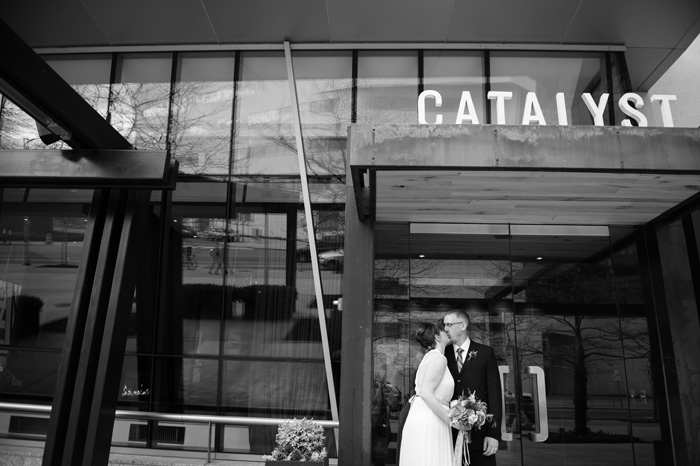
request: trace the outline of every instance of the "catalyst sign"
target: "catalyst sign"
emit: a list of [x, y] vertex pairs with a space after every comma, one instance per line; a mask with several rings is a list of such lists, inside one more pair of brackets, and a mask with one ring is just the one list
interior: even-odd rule
[[[644, 106], [643, 98], [635, 93], [626, 93], [618, 101], [618, 105], [622, 112], [628, 117], [621, 122], [621, 126], [632, 126], [632, 120], [636, 121], [637, 125], [641, 127], [648, 127], [648, 121], [645, 115], [638, 110]], [[547, 125], [537, 95], [533, 92], [528, 92], [525, 99], [521, 125]], [[442, 107], [442, 95], [436, 90], [425, 90], [418, 96], [418, 124], [443, 124], [443, 115], [438, 112], [433, 122], [427, 122], [426, 117], [426, 100], [432, 99], [434, 107], [438, 108]], [[470, 91], [463, 91], [454, 124], [480, 124], [471, 95]], [[603, 118], [609, 99], [609, 93], [601, 94], [600, 100], [596, 102], [590, 93], [585, 93], [581, 96], [593, 119], [595, 126], [604, 126]], [[513, 98], [513, 92], [497, 91], [489, 91], [486, 97], [490, 100], [495, 100], [496, 114], [496, 123], [503, 125], [506, 117], [505, 102]], [[650, 101], [659, 103], [664, 127], [674, 127], [670, 102], [677, 100], [676, 95], [651, 95]], [[564, 93], [556, 93], [557, 124], [561, 126], [569, 126], [566, 110]]]

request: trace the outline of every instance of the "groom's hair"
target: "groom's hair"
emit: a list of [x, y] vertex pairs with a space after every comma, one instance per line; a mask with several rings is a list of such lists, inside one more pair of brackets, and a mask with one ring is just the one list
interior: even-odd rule
[[466, 321], [469, 328], [470, 324], [470, 320], [469, 316], [466, 311], [457, 309], [459, 310], [452, 310], [447, 314], [449, 315], [450, 314], [454, 315], [460, 320]]

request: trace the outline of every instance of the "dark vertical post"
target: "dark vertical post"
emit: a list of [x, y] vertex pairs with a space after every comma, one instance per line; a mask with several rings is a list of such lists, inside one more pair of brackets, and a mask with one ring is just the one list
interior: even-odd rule
[[342, 323], [341, 376], [339, 415], [339, 463], [345, 465], [369, 465], [371, 461], [372, 430], [371, 421], [372, 353], [373, 299], [374, 226], [372, 218], [364, 221], [359, 220], [351, 175], [347, 177], [345, 222], [345, 250]]
[[150, 190], [132, 191], [121, 191], [121, 201], [125, 204], [117, 234], [119, 241], [115, 252], [116, 262], [110, 285], [110, 296], [106, 307], [95, 311], [105, 313], [104, 331], [96, 358], [98, 363], [95, 377], [89, 421], [84, 441], [83, 466], [100, 465], [108, 464], [116, 408], [129, 322], [133, 305], [142, 242], [140, 238], [146, 224], [145, 220], [150, 194]]
[[693, 447], [697, 429], [693, 429], [693, 424], [698, 417], [699, 407], [689, 401], [698, 396], [698, 386], [691, 381], [697, 361], [693, 359], [678, 359], [675, 354], [692, 354], [697, 343], [697, 334], [700, 330], [695, 298], [691, 282], [692, 278], [685, 245], [682, 221], [672, 223], [654, 222], [644, 227], [644, 246], [639, 253], [642, 267], [643, 286], [647, 293], [647, 301], [653, 302], [653, 311], [650, 315], [650, 334], [655, 340], [651, 342], [658, 362], [655, 380], [663, 442], [655, 442], [655, 456], [658, 463], [685, 466], [697, 464], [698, 452]]
[[82, 255], [78, 271], [72, 309], [69, 314], [62, 352], [62, 357], [58, 369], [56, 389], [53, 401], [42, 465], [61, 465], [69, 420], [80, 360], [80, 355], [87, 318], [91, 292], [96, 269], [100, 243], [107, 211], [106, 204], [109, 198], [109, 190], [97, 190], [94, 195], [90, 210]]

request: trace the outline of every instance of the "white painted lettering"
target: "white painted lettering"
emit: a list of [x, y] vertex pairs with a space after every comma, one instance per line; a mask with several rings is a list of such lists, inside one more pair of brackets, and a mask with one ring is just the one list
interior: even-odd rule
[[603, 126], [604, 124], [603, 116], [607, 103], [609, 97], [609, 93], [602, 93], [599, 104], [597, 106], [594, 100], [590, 93], [585, 93], [581, 96], [589, 111], [593, 117], [595, 126]]
[[671, 112], [670, 101], [676, 101], [677, 99], [676, 95], [652, 95], [650, 99], [652, 102], [656, 101], [660, 101], [662, 120], [664, 127], [674, 127], [674, 124]]
[[[619, 99], [618, 104], [619, 107], [625, 115], [632, 117], [637, 122], [639, 127], [647, 127], [648, 125], [647, 119], [640, 111], [636, 110], [644, 106], [643, 99], [638, 94], [632, 93], [626, 93]], [[629, 127], [633, 126], [630, 119], [625, 119], [621, 121], [621, 126]], [[629, 102], [631, 100], [636, 106], [636, 108], [631, 106]]]
[[[421, 92], [418, 98], [418, 120], [419, 124], [428, 124], [426, 120], [425, 101], [427, 97], [435, 98], [435, 106], [439, 109], [442, 105], [442, 99], [441, 95], [438, 91], [432, 90], [425, 90]], [[442, 115], [437, 113], [435, 124], [442, 124]]]
[[512, 100], [513, 92], [499, 91], [489, 91], [486, 97], [490, 100], [496, 100], [496, 122], [501, 125], [505, 124], [505, 100]]
[[[473, 124], [479, 124], [479, 121], [471, 95], [470, 91], [463, 91], [461, 96], [459, 108], [457, 114], [455, 124], [461, 124], [465, 121], [469, 121]], [[465, 114], [465, 108], [468, 111]]]
[[522, 125], [527, 125], [535, 123], [541, 125], [546, 125], [545, 119], [543, 113], [536, 95], [534, 92], [528, 92], [526, 96], [522, 121]]

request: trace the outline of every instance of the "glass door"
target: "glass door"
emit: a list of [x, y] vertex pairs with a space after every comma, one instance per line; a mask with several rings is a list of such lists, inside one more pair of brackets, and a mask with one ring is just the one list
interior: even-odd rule
[[508, 416], [505, 428], [512, 438], [512, 451], [521, 453], [523, 465], [561, 464], [594, 465], [618, 465], [635, 464], [630, 432], [630, 414], [625, 394], [621, 387], [626, 364], [607, 227], [540, 227], [511, 226], [510, 252], [511, 256], [510, 285], [501, 291], [512, 299], [512, 314], [507, 325], [513, 329], [516, 356], [504, 370], [513, 372], [506, 375], [506, 398], [513, 392], [513, 403], [506, 402]]
[[651, 361], [648, 333], [634, 246], [613, 251], [607, 227], [584, 226], [446, 225], [378, 225], [376, 231], [374, 329], [373, 437], [373, 464], [398, 464], [396, 449], [400, 409], [413, 393], [415, 372], [423, 353], [411, 339], [418, 322], [440, 320], [452, 309], [466, 310], [470, 319], [470, 339], [495, 348], [503, 388], [501, 429], [502, 439], [496, 462], [500, 465], [654, 465], [654, 446], [660, 439], [649, 366]]

